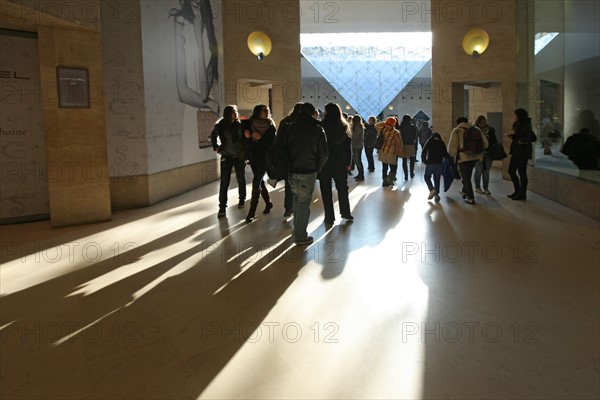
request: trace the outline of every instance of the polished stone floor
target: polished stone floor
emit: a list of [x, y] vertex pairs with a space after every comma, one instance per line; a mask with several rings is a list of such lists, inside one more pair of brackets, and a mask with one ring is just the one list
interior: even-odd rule
[[292, 220], [283, 218], [282, 187], [273, 190], [275, 209], [250, 224], [244, 223], [246, 209], [238, 210], [236, 189], [232, 187], [227, 219], [217, 220], [217, 182], [148, 208], [115, 212], [111, 222], [51, 230], [48, 221], [0, 227], [3, 263], [0, 267], [0, 398], [5, 399], [264, 399], [348, 399], [599, 399], [600, 329], [599, 304], [600, 224], [531, 192], [526, 202], [515, 202], [505, 197], [511, 186], [494, 172], [489, 196], [477, 195], [474, 207], [460, 201], [457, 182], [437, 203], [426, 200], [428, 192], [421, 175], [390, 190], [380, 187], [379, 170], [360, 183], [350, 182], [353, 223], [338, 219], [332, 227], [325, 226], [318, 188], [315, 192], [309, 231], [316, 243], [306, 248], [295, 247], [291, 238]]

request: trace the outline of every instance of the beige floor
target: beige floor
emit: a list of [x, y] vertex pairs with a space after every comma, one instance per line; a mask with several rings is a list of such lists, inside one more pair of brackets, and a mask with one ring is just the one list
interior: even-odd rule
[[[599, 399], [599, 304], [600, 224], [532, 193], [526, 203], [507, 200], [511, 185], [494, 177], [490, 188], [494, 196], [478, 196], [475, 207], [460, 202], [456, 183], [438, 204], [426, 201], [427, 189], [421, 178], [388, 191], [380, 188], [379, 171], [360, 184], [350, 183], [354, 223], [337, 222], [329, 231], [323, 224], [322, 207], [316, 190], [309, 231], [318, 240], [304, 251], [296, 248], [289, 237], [293, 223], [282, 218], [282, 189], [273, 192], [276, 208], [250, 225], [243, 222], [245, 210], [229, 207], [227, 220], [216, 220], [217, 182], [149, 208], [114, 213], [113, 222], [52, 230], [45, 222], [0, 227], [2, 246], [0, 321], [1, 336], [0, 393], [2, 399], [110, 399], [281, 398], [514, 399]], [[238, 197], [232, 188], [229, 199]]]

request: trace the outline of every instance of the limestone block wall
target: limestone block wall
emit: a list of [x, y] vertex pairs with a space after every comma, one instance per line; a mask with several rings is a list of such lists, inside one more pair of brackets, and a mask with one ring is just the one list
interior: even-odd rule
[[[500, 88], [501, 104], [504, 126], [512, 126], [512, 114], [515, 108], [516, 72], [516, 36], [515, 1], [492, 2], [488, 1], [469, 1], [447, 2], [439, 0], [431, 0], [431, 26], [433, 34], [432, 56], [433, 114], [433, 124], [446, 140], [455, 124], [455, 117], [465, 113], [463, 88], [465, 84], [493, 84]], [[487, 50], [476, 59], [463, 52], [462, 44], [464, 36], [471, 27], [483, 27], [488, 33], [491, 41]]]
[[[223, 0], [221, 13], [223, 20], [224, 66], [224, 82], [225, 104], [235, 104], [246, 91], [246, 85], [251, 85], [251, 82], [272, 84], [272, 109], [273, 117], [277, 123], [291, 110], [296, 102], [301, 101], [300, 36], [300, 6], [298, 0], [282, 1], [275, 2], [264, 0], [250, 2], [237, 0]], [[248, 35], [257, 30], [265, 32], [272, 40], [272, 52], [260, 62], [248, 49], [246, 43]]]
[[64, 226], [109, 220], [111, 216], [110, 194], [107, 157], [103, 89], [101, 37], [98, 32], [78, 29], [44, 26], [38, 26], [38, 32], [41, 87], [57, 89], [57, 66], [80, 68], [88, 69], [90, 92], [90, 108], [59, 108], [57, 93], [43, 97], [43, 115], [47, 158], [47, 162], [60, 168], [60, 174], [49, 182], [50, 215], [52, 226]]

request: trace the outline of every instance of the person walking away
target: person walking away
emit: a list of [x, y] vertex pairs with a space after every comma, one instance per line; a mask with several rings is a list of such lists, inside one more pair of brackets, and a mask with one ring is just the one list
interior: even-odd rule
[[457, 118], [456, 122], [457, 126], [451, 132], [448, 144], [448, 152], [451, 157], [457, 160], [463, 185], [462, 190], [459, 192], [466, 203], [471, 204], [475, 204], [472, 182], [472, 173], [476, 163], [483, 160], [483, 151], [488, 147], [489, 143], [478, 127], [471, 125], [466, 117], [462, 116]]
[[[392, 186], [396, 180], [397, 168], [397, 163], [398, 157], [404, 157], [404, 152], [403, 145], [400, 133], [395, 127], [397, 125], [397, 121], [395, 117], [388, 117], [385, 122], [380, 122], [375, 124], [376, 129], [384, 138], [383, 144], [378, 153], [378, 158], [382, 165], [382, 186], [385, 187]], [[390, 172], [388, 176], [388, 166]]]
[[328, 147], [325, 133], [318, 120], [318, 113], [312, 103], [304, 103], [301, 107], [300, 115], [297, 122], [291, 125], [286, 132], [283, 143], [289, 162], [289, 180], [293, 199], [294, 221], [294, 239], [296, 245], [307, 245], [313, 242], [313, 238], [307, 234], [307, 227], [310, 215], [310, 206], [317, 174], [322, 168], [328, 157]]
[[375, 142], [377, 135], [377, 131], [375, 128], [375, 124], [377, 120], [374, 116], [368, 117], [368, 124], [365, 129], [364, 144], [365, 152], [368, 164], [368, 172], [375, 172], [375, 167], [373, 155]]
[[325, 106], [325, 112], [323, 120], [321, 124], [326, 134], [329, 157], [318, 175], [320, 188], [323, 204], [326, 224], [333, 224], [335, 220], [332, 191], [332, 180], [334, 181], [338, 196], [339, 210], [342, 218], [352, 221], [353, 218], [350, 212], [349, 195], [348, 193], [347, 174], [351, 167], [351, 147], [350, 128], [346, 121], [342, 118], [340, 106], [338, 104], [330, 103]]
[[364, 146], [364, 136], [365, 128], [361, 116], [357, 114], [352, 117], [352, 158], [357, 166], [358, 174], [354, 178], [355, 181], [364, 181], [364, 168], [362, 160], [362, 150]]
[[[414, 172], [416, 159], [417, 137], [417, 128], [412, 124], [410, 115], [404, 115], [399, 129], [401, 134], [402, 140], [404, 147], [404, 155], [402, 158], [402, 164], [404, 176], [404, 180], [407, 181], [409, 173], [411, 178], [414, 178]], [[410, 170], [408, 165], [408, 164], [410, 164]]]
[[421, 124], [420, 128], [418, 130], [418, 140], [422, 150], [423, 150], [426, 143], [432, 135], [432, 130], [429, 126], [428, 122], [424, 121]]
[[[435, 199], [436, 203], [440, 201], [440, 182], [442, 171], [442, 162], [445, 157], [449, 157], [446, 146], [439, 133], [435, 132], [425, 144], [422, 151], [421, 159], [426, 165], [424, 178], [429, 190], [428, 200]], [[433, 176], [433, 184], [431, 179]]]
[[[303, 103], [299, 102], [294, 105], [292, 110], [289, 115], [283, 118], [280, 122], [277, 134], [276, 140], [280, 140], [285, 136], [285, 131], [289, 126], [297, 121], [300, 114], [301, 107]], [[285, 182], [284, 191], [284, 217], [289, 217], [292, 215], [293, 211], [292, 195], [290, 187], [288, 178], [286, 177], [284, 181]]]

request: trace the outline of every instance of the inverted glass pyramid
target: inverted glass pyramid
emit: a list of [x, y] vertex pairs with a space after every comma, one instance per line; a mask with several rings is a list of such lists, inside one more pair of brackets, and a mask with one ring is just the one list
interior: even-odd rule
[[364, 119], [378, 115], [406, 86], [431, 58], [432, 32], [395, 32], [393, 33], [367, 33], [301, 34], [301, 51], [304, 56], [344, 98]]

